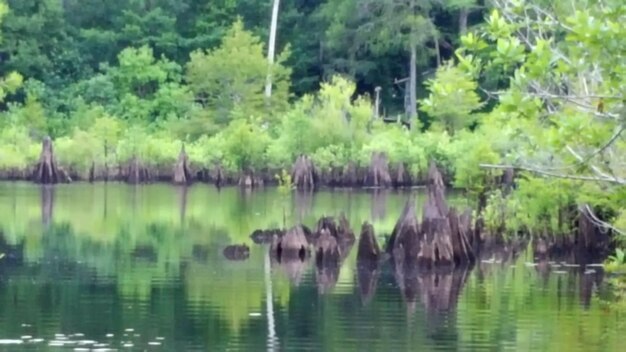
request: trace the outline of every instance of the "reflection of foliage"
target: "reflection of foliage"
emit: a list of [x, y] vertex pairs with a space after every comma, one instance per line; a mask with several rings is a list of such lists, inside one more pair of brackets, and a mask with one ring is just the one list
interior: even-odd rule
[[[540, 267], [529, 267], [525, 263], [532, 260], [532, 256], [520, 256], [514, 263], [496, 264], [480, 264], [477, 275], [472, 275], [466, 286], [464, 295], [459, 304], [457, 326], [464, 326], [469, 323], [481, 326], [482, 332], [476, 334], [462, 329], [459, 339], [463, 343], [479, 342], [491, 346], [508, 346], [513, 350], [579, 351], [598, 350], [613, 350], [621, 340], [622, 332], [615, 324], [620, 320], [616, 310], [606, 311], [604, 307], [593, 302], [587, 306], [596, 288], [595, 274], [572, 273], [567, 275], [549, 274], [542, 274]], [[555, 310], [567, 310], [567, 314], [555, 314]], [[569, 294], [563, 293], [564, 287]]]
[[[156, 299], [158, 292], [177, 280], [184, 281], [186, 300], [201, 307], [204, 311], [214, 313], [234, 332], [241, 332], [250, 321], [249, 313], [263, 313], [265, 289], [262, 282], [263, 272], [256, 260], [264, 249], [254, 246], [249, 261], [235, 264], [228, 263], [222, 258], [221, 249], [227, 244], [249, 242], [249, 236], [256, 228], [274, 228], [279, 226], [283, 217], [282, 207], [275, 207], [277, 199], [283, 199], [286, 208], [294, 208], [292, 197], [283, 197], [278, 190], [270, 190], [243, 195], [237, 188], [228, 188], [218, 191], [211, 187], [196, 185], [181, 199], [178, 189], [165, 185], [152, 185], [136, 187], [114, 184], [58, 186], [53, 189], [53, 196], [45, 198], [53, 204], [43, 204], [39, 187], [29, 184], [0, 185], [0, 232], [9, 245], [22, 246], [25, 263], [36, 263], [49, 260], [78, 263], [95, 271], [96, 276], [104, 280], [115, 279], [118, 295], [125, 300], [143, 302]], [[370, 219], [370, 194], [360, 192], [339, 193], [319, 192], [314, 194], [313, 208], [302, 221], [311, 226], [321, 215], [336, 215], [344, 211], [357, 231], [360, 223]], [[291, 290], [287, 276], [276, 274], [273, 279], [274, 299], [279, 309], [289, 310]], [[400, 213], [405, 197], [399, 195], [388, 198], [389, 217], [375, 222], [381, 235], [390, 231], [395, 222], [394, 215]], [[351, 270], [344, 269], [339, 278], [342, 289], [351, 290], [353, 274]], [[46, 229], [43, 223], [42, 206], [51, 206], [52, 221]], [[203, 248], [208, 257], [204, 260], [195, 257], [194, 248]], [[185, 201], [185, 217], [181, 219], [181, 201]], [[354, 254], [348, 260], [349, 265], [354, 265]], [[290, 225], [295, 219], [286, 221]]]

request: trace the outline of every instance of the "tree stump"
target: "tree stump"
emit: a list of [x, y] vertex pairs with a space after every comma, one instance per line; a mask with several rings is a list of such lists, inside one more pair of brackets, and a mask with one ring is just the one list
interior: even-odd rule
[[47, 135], [43, 140], [42, 145], [42, 149], [39, 161], [37, 164], [32, 178], [34, 182], [42, 184], [53, 184], [67, 182], [71, 182], [71, 180], [67, 174], [62, 169], [58, 167], [54, 153], [52, 141]]
[[598, 221], [596, 216], [589, 205], [585, 204], [580, 206], [578, 210], [577, 228], [575, 232], [576, 234], [576, 242], [585, 249], [590, 252], [601, 252], [608, 249], [609, 237], [607, 232], [600, 231], [599, 227], [594, 222]]
[[143, 164], [137, 156], [133, 156], [128, 163], [126, 172], [126, 176], [125, 178], [127, 183], [132, 184], [138, 184], [148, 182], [150, 178], [150, 174], [147, 168]]
[[366, 176], [364, 182], [365, 185], [371, 187], [389, 187], [391, 184], [391, 177], [389, 171], [388, 163], [386, 154], [382, 152], [379, 153], [376, 152], [372, 153], [370, 165]]
[[284, 258], [298, 258], [303, 259], [307, 256], [309, 245], [306, 238], [305, 232], [302, 226], [296, 226], [289, 229], [281, 238], [275, 235], [271, 246], [271, 250], [273, 255], [281, 260]]
[[436, 166], [432, 164], [429, 171], [429, 177], [427, 189], [427, 199], [424, 205], [421, 224], [419, 224], [415, 213], [414, 201], [409, 200], [393, 231], [386, 250], [393, 255], [397, 265], [416, 264], [427, 267], [438, 266], [449, 266], [466, 264], [474, 261], [474, 252], [471, 241], [471, 216], [466, 212], [459, 218], [455, 209], [449, 209], [445, 199], [445, 188], [442, 177]]
[[192, 178], [188, 163], [188, 156], [183, 145], [179, 154], [177, 162], [175, 164], [173, 172], [173, 183], [180, 185], [186, 185], [191, 183]]
[[315, 249], [315, 255], [316, 263], [321, 264], [338, 264], [340, 257], [340, 252], [337, 240], [334, 236], [331, 235], [328, 229], [323, 229], [319, 237], [316, 242]]
[[249, 247], [244, 244], [240, 245], [229, 245], [223, 250], [223, 254], [226, 259], [233, 261], [240, 261], [245, 260], [249, 258]]
[[395, 188], [410, 186], [412, 181], [411, 178], [410, 174], [406, 168], [405, 164], [403, 163], [398, 163], [394, 171], [393, 183]]
[[298, 190], [311, 190], [315, 188], [317, 180], [317, 174], [314, 166], [312, 160], [308, 156], [304, 155], [297, 156], [297, 158], [293, 166], [292, 171], [292, 180]]
[[381, 252], [375, 236], [374, 227], [366, 221], [362, 226], [361, 234], [358, 242], [357, 263], [365, 261], [373, 262], [378, 261]]

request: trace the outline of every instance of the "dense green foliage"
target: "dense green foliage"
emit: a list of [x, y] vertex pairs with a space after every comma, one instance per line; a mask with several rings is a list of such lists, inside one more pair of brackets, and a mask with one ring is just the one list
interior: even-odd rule
[[[153, 169], [170, 169], [183, 143], [194, 170], [221, 167], [230, 174], [266, 169], [271, 174], [290, 168], [298, 154], [308, 154], [323, 173], [350, 166], [367, 167], [373, 152], [386, 152], [392, 169], [401, 164], [417, 179], [424, 174], [430, 160], [436, 161], [453, 184], [488, 204], [485, 213], [488, 228], [495, 230], [568, 233], [572, 223], [558, 220], [564, 212], [583, 204], [590, 204], [607, 227], [623, 232], [626, 224], [624, 87], [626, 42], [619, 34], [626, 17], [626, 6], [619, 0], [605, 1], [577, 0], [566, 5], [552, 5], [542, 0], [493, 0], [481, 5], [471, 1], [385, 0], [290, 1], [280, 5], [277, 60], [269, 66], [265, 54], [271, 1], [114, 0], [106, 1], [7, 0], [0, 8], [3, 41], [0, 45], [0, 97], [5, 98], [0, 120], [0, 171], [4, 174], [25, 175], [37, 159], [41, 137], [52, 135], [60, 165], [83, 178], [92, 166], [118, 168], [136, 156]], [[506, 195], [495, 187], [504, 167], [517, 168], [520, 176], [516, 191]], [[417, 113], [407, 128], [402, 123], [383, 123]], [[374, 112], [375, 87], [381, 87], [381, 110]], [[264, 88], [268, 76], [272, 78], [273, 94], [265, 97]], [[417, 72], [417, 86], [405, 85], [407, 75]], [[417, 90], [418, 100], [413, 104], [409, 90]]]

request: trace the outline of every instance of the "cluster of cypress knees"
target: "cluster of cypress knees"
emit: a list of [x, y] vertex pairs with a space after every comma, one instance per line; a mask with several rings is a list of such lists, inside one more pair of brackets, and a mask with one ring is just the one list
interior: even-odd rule
[[[366, 222], [362, 225], [358, 246], [358, 261], [376, 262], [385, 258], [392, 257], [396, 265], [400, 264], [411, 265], [415, 264], [421, 267], [463, 266], [473, 263], [475, 259], [475, 247], [477, 243], [472, 226], [472, 213], [469, 208], [460, 215], [455, 208], [448, 207], [445, 200], [445, 186], [439, 170], [433, 165], [429, 170], [426, 201], [424, 205], [421, 223], [417, 217], [414, 199], [409, 199], [390, 236], [383, 251], [378, 244], [373, 226]], [[301, 260], [313, 255], [317, 263], [338, 264], [345, 259], [356, 240], [355, 236], [346, 217], [343, 213], [337, 220], [331, 217], [321, 217], [313, 231], [304, 225], [297, 225], [286, 231], [276, 229], [270, 230], [256, 230], [251, 236], [255, 243], [269, 243], [272, 256], [278, 261]], [[231, 246], [224, 254], [228, 257], [235, 251]]]

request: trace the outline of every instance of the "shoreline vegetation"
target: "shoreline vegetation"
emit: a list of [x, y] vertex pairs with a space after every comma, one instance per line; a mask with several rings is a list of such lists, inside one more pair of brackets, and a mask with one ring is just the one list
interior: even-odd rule
[[[626, 22], [626, 3], [618, 0], [590, 6], [584, 1], [548, 6], [541, 0], [504, 0], [448, 6], [435, 1], [378, 0], [335, 0], [316, 5], [276, 4], [265, 20], [259, 19], [257, 8], [244, 1], [223, 12], [183, 0], [181, 8], [168, 8], [170, 2], [155, 1], [152, 9], [139, 9], [126, 0], [116, 0], [116, 6], [84, 9], [75, 2], [38, 6], [44, 0], [0, 0], [1, 35], [0, 52], [0, 180], [29, 180], [43, 184], [73, 181], [117, 180], [133, 184], [160, 181], [182, 184], [202, 182], [251, 188], [274, 184], [290, 189], [313, 189], [321, 187], [401, 187], [429, 184], [429, 171], [435, 164], [445, 184], [464, 191], [484, 233], [500, 241], [530, 236], [549, 243], [564, 242], [609, 248], [623, 246], [626, 239], [626, 103], [624, 84], [626, 41], [619, 24]], [[43, 19], [34, 32], [26, 30], [34, 17]], [[92, 28], [89, 23], [108, 17], [117, 19]], [[307, 26], [284, 30], [298, 21], [307, 21]], [[598, 230], [610, 239], [583, 235]], [[616, 251], [615, 261], [626, 266], [626, 259]], [[153, 37], [154, 28], [163, 28], [162, 36]], [[118, 5], [120, 14], [109, 14]], [[86, 10], [88, 17], [75, 17]]]

